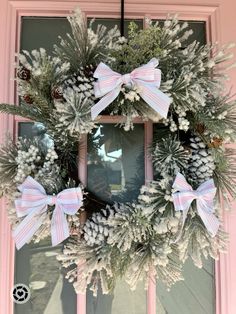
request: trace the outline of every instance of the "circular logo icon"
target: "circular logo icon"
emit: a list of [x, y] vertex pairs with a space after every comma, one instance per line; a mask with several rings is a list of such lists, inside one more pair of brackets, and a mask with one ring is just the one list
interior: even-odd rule
[[22, 304], [27, 302], [30, 298], [30, 289], [27, 285], [20, 283], [19, 283], [15, 285], [14, 286], [12, 290], [12, 297], [14, 302], [18, 304]]

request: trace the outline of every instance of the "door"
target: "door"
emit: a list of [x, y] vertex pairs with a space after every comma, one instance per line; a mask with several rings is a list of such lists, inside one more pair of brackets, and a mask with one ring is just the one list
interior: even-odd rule
[[[33, 293], [31, 301], [23, 305], [13, 305], [7, 293], [1, 309], [2, 313], [39, 313], [51, 314], [55, 313], [104, 314], [132, 313], [137, 314], [157, 314], [202, 313], [232, 313], [225, 310], [218, 295], [221, 282], [215, 287], [215, 280], [225, 279], [218, 265], [215, 274], [213, 261], [206, 263], [203, 270], [196, 270], [190, 263], [186, 263], [185, 272], [186, 281], [175, 286], [168, 294], [161, 284], [150, 282], [148, 293], [144, 292], [142, 283], [135, 293], [130, 293], [122, 281], [118, 284], [113, 296], [105, 296], [99, 295], [96, 300], [88, 293], [86, 298], [82, 296], [76, 296], [71, 286], [64, 280], [54, 255], [61, 250], [62, 246], [52, 249], [47, 241], [38, 245], [30, 245], [14, 254], [14, 246], [11, 240], [9, 227], [6, 223], [7, 218], [2, 210], [1, 217], [1, 254], [4, 248], [8, 248], [6, 256], [1, 255], [1, 283], [2, 291], [7, 291], [14, 283], [23, 282], [31, 286]], [[14, 36], [15, 40], [11, 40], [9, 50], [26, 49], [31, 50], [35, 48], [44, 47], [50, 50], [55, 42], [57, 35], [62, 35], [69, 31], [67, 22], [64, 17], [69, 10], [76, 6], [72, 3], [65, 4], [59, 3], [55, 11], [53, 2], [34, 1], [21, 2], [13, 1], [8, 8], [10, 29], [8, 35]], [[124, 184], [122, 178], [126, 175], [125, 182], [129, 182], [135, 174], [137, 167], [143, 169], [140, 185], [147, 179], [151, 179], [152, 173], [146, 151], [152, 135], [152, 126], [138, 122], [132, 137], [142, 139], [132, 146], [133, 152], [129, 148], [129, 136], [126, 136], [128, 144], [117, 142], [118, 148], [106, 157], [111, 179], [108, 183], [112, 191], [118, 198]], [[202, 43], [217, 36], [214, 30], [218, 10], [213, 6], [208, 8], [180, 6], [157, 6], [151, 3], [148, 7], [138, 1], [138, 5], [127, 4], [127, 18], [137, 21], [139, 27], [145, 26], [145, 15], [154, 19], [163, 19], [167, 12], [179, 11], [181, 19], [191, 21], [190, 26], [195, 29], [195, 34]], [[98, 169], [93, 165], [94, 157], [94, 138], [91, 136], [85, 139], [87, 146], [81, 145], [83, 153], [89, 156], [90, 160], [89, 167], [81, 158], [80, 166], [81, 180], [96, 193], [100, 191], [93, 180], [94, 172], [98, 171], [105, 176], [104, 169]], [[98, 17], [102, 23], [110, 27], [119, 22], [119, 7], [117, 3], [108, 5], [104, 3], [92, 7], [88, 4], [80, 4], [89, 17]], [[32, 123], [16, 118], [1, 117], [1, 135], [5, 128], [17, 136], [32, 136]], [[114, 127], [115, 122], [104, 117], [99, 130], [108, 134], [114, 131], [117, 138], [121, 137], [120, 130]], [[13, 85], [8, 83], [4, 90], [3, 99], [15, 101]], [[132, 160], [131, 156], [135, 156], [134, 151], [139, 152], [140, 157], [138, 161]], [[4, 73], [11, 73], [10, 58]], [[133, 194], [137, 193], [139, 186], [133, 187]], [[130, 163], [137, 166], [129, 171]], [[110, 168], [111, 162], [115, 158], [116, 162]], [[3, 274], [3, 264], [6, 268], [6, 274]], [[19, 48], [13, 46], [16, 41]], [[99, 150], [106, 154], [101, 146]], [[4, 46], [1, 51], [4, 57]], [[45, 268], [49, 269], [48, 274]], [[216, 293], [218, 298], [214, 298]]]

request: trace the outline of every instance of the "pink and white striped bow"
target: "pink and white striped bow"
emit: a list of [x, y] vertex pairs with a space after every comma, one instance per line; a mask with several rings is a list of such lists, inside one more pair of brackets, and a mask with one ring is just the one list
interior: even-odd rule
[[100, 101], [93, 106], [91, 110], [91, 115], [93, 120], [111, 103], [117, 98], [121, 90], [122, 85], [131, 85], [138, 88], [138, 92], [145, 102], [149, 104], [153, 109], [163, 117], [166, 118], [171, 100], [169, 97], [159, 90], [161, 79], [161, 73], [160, 69], [156, 69], [158, 62], [157, 58], [153, 58], [146, 64], [134, 70], [129, 74], [122, 75], [118, 73], [111, 70], [109, 66], [105, 65], [104, 63], [100, 63], [94, 73], [94, 77], [98, 79], [94, 86], [95, 97], [98, 98], [104, 97]]
[[54, 196], [47, 195], [43, 187], [35, 180], [30, 176], [26, 178], [23, 184], [18, 187], [19, 191], [22, 193], [21, 198], [15, 200], [16, 212], [18, 217], [22, 217], [26, 216], [23, 221], [19, 224], [13, 232], [13, 237], [15, 241], [17, 249], [20, 249], [23, 245], [29, 241], [42, 224], [46, 216], [48, 205], [52, 206], [56, 205], [52, 215], [51, 224], [51, 230], [52, 244], [53, 246], [59, 244], [69, 236], [69, 229], [65, 214], [74, 215], [78, 210], [81, 207], [83, 198], [81, 188], [76, 188], [66, 189]]
[[192, 188], [187, 182], [185, 178], [182, 174], [178, 173], [174, 182], [173, 188], [179, 191], [172, 194], [174, 205], [176, 211], [183, 211], [183, 224], [187, 216], [188, 211], [192, 202], [192, 201], [196, 199], [198, 216], [200, 216], [207, 229], [212, 236], [216, 236], [220, 224], [218, 218], [214, 214], [214, 206], [213, 202], [216, 192], [216, 188], [213, 179], [208, 180], [200, 185], [195, 192]]

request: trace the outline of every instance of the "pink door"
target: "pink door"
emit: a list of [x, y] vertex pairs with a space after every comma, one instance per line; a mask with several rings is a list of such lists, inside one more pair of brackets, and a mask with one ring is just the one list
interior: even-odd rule
[[[59, 266], [54, 261], [55, 255], [62, 247], [51, 250], [46, 242], [36, 246], [26, 248], [16, 254], [14, 244], [11, 238], [10, 229], [3, 199], [1, 203], [0, 222], [0, 314], [42, 313], [49, 314], [57, 313], [80, 314], [106, 314], [131, 313], [138, 314], [191, 313], [206, 313], [231, 314], [235, 313], [236, 303], [233, 293], [236, 286], [236, 276], [233, 270], [233, 263], [236, 252], [233, 241], [236, 237], [236, 232], [233, 227], [236, 220], [235, 212], [224, 214], [225, 229], [230, 233], [229, 254], [221, 257], [214, 270], [212, 263], [205, 264], [204, 270], [209, 276], [192, 269], [192, 265], [186, 265], [187, 287], [177, 286], [176, 290], [167, 295], [159, 283], [150, 282], [147, 295], [143, 290], [142, 284], [134, 294], [124, 293], [126, 288], [121, 281], [112, 297], [100, 297], [96, 300], [89, 296], [76, 295], [60, 274]], [[88, 17], [102, 18], [103, 23], [114, 23], [114, 19], [119, 19], [119, 1], [85, 1], [81, 2], [45, 1], [15, 1], [1, 0], [0, 21], [1, 42], [0, 51], [1, 83], [0, 102], [16, 102], [16, 98], [13, 79], [14, 75], [14, 55], [20, 48], [31, 49], [35, 48], [35, 42], [31, 48], [30, 31], [33, 25], [37, 31], [42, 29], [42, 19], [47, 19], [47, 23], [52, 23], [50, 29], [59, 27], [65, 16], [79, 4]], [[171, 0], [167, 6], [164, 1], [158, 1], [164, 4], [155, 4], [156, 1], [126, 0], [126, 18], [139, 21], [141, 28], [145, 21], [145, 16], [154, 19], [164, 19], [167, 13], [177, 12], [181, 20], [195, 21], [201, 36], [206, 30], [206, 40], [223, 42], [236, 41], [234, 30], [236, 22], [234, 21], [233, 0], [223, 1], [211, 1], [207, 6], [203, 0], [195, 1], [194, 5], [189, 5], [187, 0], [182, 2]], [[0, 115], [0, 135], [3, 142], [5, 131], [9, 132], [14, 136], [23, 135], [31, 132], [31, 123], [21, 119]], [[21, 282], [26, 278], [34, 291], [35, 299], [24, 305], [15, 305], [9, 295], [14, 283]], [[152, 173], [146, 150], [152, 135], [152, 125], [140, 123], [136, 136], [143, 138], [142, 147], [144, 152], [142, 156], [143, 178], [151, 179]], [[90, 180], [91, 166], [88, 170], [84, 161], [79, 164], [82, 181], [96, 188], [96, 184]], [[118, 154], [124, 154], [127, 169], [133, 153], [123, 147], [123, 151]], [[81, 153], [86, 157], [90, 147], [84, 143], [93, 144], [91, 138], [81, 145]], [[103, 121], [109, 128], [114, 121], [104, 117]], [[236, 85], [236, 72], [231, 69], [232, 82]], [[66, 26], [61, 28], [60, 33], [67, 31]], [[48, 275], [45, 270], [50, 263], [50, 268]], [[47, 289], [42, 288], [46, 281]], [[48, 43], [54, 40], [46, 38]], [[115, 177], [112, 185], [116, 186]], [[49, 31], [46, 36], [51, 36]], [[40, 36], [36, 40], [40, 42]]]

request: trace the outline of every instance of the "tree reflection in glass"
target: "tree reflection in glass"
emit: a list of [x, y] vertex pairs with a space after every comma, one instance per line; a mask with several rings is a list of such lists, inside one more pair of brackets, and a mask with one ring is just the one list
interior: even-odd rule
[[113, 124], [104, 124], [99, 126], [88, 138], [88, 189], [105, 201], [113, 202], [114, 201], [131, 201], [137, 198], [140, 188], [145, 181], [144, 166], [144, 124], [136, 124], [134, 130], [129, 132], [117, 127]]

